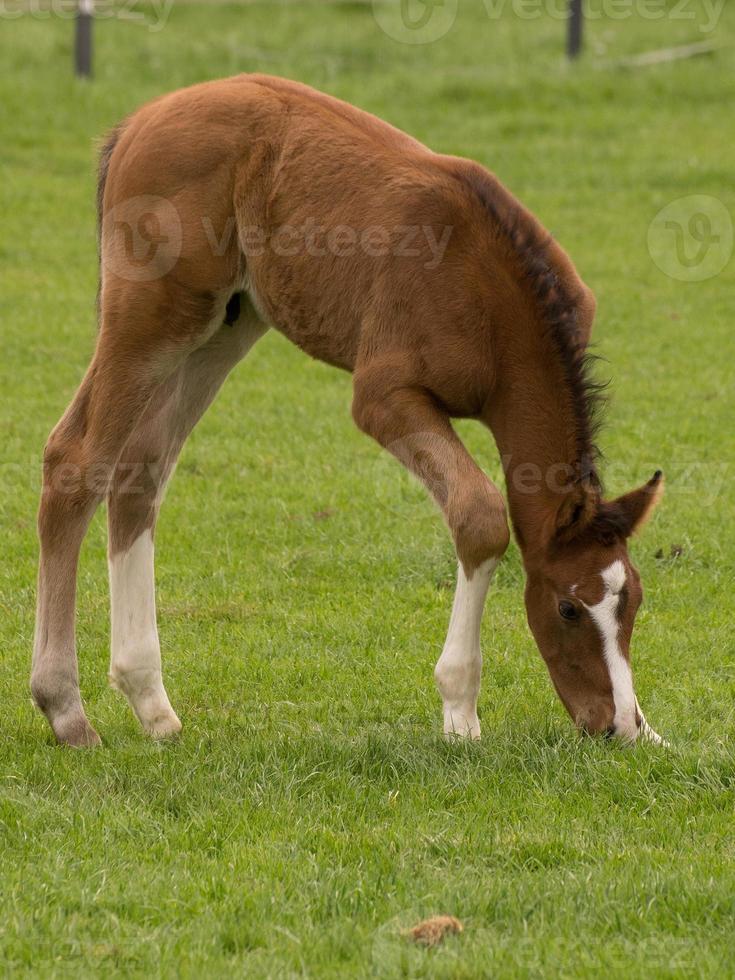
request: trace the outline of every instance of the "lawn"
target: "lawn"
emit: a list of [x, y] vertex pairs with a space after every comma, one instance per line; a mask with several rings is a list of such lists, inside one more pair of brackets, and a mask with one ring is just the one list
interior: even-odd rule
[[[649, 225], [664, 206], [694, 194], [714, 197], [735, 217], [735, 7], [726, 8], [711, 35], [675, 14], [594, 19], [582, 61], [571, 67], [562, 60], [563, 25], [550, 15], [528, 20], [465, 0], [449, 33], [430, 45], [400, 45], [380, 29], [369, 3], [177, 5], [157, 31], [130, 17], [97, 23], [96, 79], [86, 84], [70, 77], [72, 24], [60, 16], [3, 19], [0, 35], [0, 182], [1, 494], [4, 545], [0, 576], [0, 974], [46, 976], [279, 977], [735, 977], [735, 505], [733, 501], [735, 260], [701, 283], [665, 275], [648, 252]], [[83, 696], [104, 748], [83, 754], [57, 747], [30, 701], [27, 683], [34, 613], [38, 477], [41, 446], [80, 381], [95, 338], [94, 140], [141, 101], [177, 86], [250, 69], [299, 78], [369, 109], [443, 151], [474, 157], [491, 167], [563, 242], [599, 299], [595, 338], [613, 394], [602, 440], [609, 491], [622, 493], [662, 466], [669, 482], [666, 502], [632, 550], [647, 590], [633, 649], [638, 694], [650, 723], [673, 743], [669, 752], [579, 739], [556, 698], [524, 620], [520, 555], [512, 546], [493, 583], [484, 625], [483, 742], [451, 745], [440, 738], [440, 702], [431, 678], [451, 607], [455, 560], [445, 528], [421, 488], [352, 426], [349, 377], [309, 360], [272, 331], [239, 368], [186, 446], [164, 508], [157, 537], [158, 601], [168, 691], [185, 727], [180, 741], [158, 745], [145, 740], [126, 704], [106, 683], [109, 635], [104, 513], [98, 513], [85, 546], [79, 581], [79, 652]], [[466, 931], [434, 951], [408, 946], [400, 929], [434, 912], [457, 915]], [[636, 70], [617, 64], [634, 53], [709, 38], [721, 46], [710, 55]], [[500, 464], [488, 433], [464, 422], [460, 430], [486, 471], [498, 477]], [[155, 24], [161, 8], [138, 8]], [[686, 6], [706, 23], [705, 7]]]

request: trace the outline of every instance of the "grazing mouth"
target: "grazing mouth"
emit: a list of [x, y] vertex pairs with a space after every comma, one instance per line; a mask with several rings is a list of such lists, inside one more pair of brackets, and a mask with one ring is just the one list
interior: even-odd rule
[[641, 742], [668, 748], [670, 744], [650, 727], [642, 715], [634, 733], [628, 734], [617, 729], [612, 725], [600, 731], [591, 731], [584, 723], [578, 726], [582, 733], [589, 736], [597, 736], [607, 741], [619, 740], [630, 745]]
[[606, 740], [617, 738], [630, 745], [638, 743], [645, 743], [651, 745], [657, 745], [666, 748], [670, 748], [670, 743], [653, 730], [643, 717], [640, 724], [636, 726], [636, 730], [634, 734], [628, 734], [616, 731], [615, 728], [609, 728], [603, 733]]
[[581, 721], [576, 721], [575, 723], [579, 731], [586, 736], [602, 738], [606, 740], [610, 740], [616, 737], [618, 733], [614, 725], [611, 725], [605, 728], [591, 728], [588, 723]]

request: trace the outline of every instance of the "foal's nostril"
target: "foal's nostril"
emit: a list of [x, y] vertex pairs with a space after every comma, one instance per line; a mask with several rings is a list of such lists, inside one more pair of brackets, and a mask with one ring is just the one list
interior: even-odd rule
[[594, 724], [591, 719], [578, 717], [576, 720], [577, 727], [585, 736], [598, 736], [603, 738], [609, 740], [617, 736], [617, 731], [614, 725], [604, 728]]

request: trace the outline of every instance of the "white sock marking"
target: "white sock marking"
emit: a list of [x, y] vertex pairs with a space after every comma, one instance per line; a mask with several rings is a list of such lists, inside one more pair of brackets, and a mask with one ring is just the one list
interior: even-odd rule
[[162, 682], [161, 657], [156, 621], [154, 574], [154, 548], [151, 531], [144, 531], [126, 552], [116, 554], [109, 561], [112, 636], [109, 681], [117, 689], [124, 693], [144, 728], [152, 734], [162, 735], [180, 731], [181, 725], [171, 706]]
[[460, 562], [458, 569], [457, 584], [449, 627], [444, 647], [435, 669], [435, 679], [444, 703], [444, 734], [455, 734], [477, 739], [480, 735], [480, 724], [477, 715], [477, 700], [480, 688], [482, 661], [480, 645], [480, 629], [485, 600], [492, 576], [498, 563], [498, 559], [490, 559], [477, 568], [469, 580]]

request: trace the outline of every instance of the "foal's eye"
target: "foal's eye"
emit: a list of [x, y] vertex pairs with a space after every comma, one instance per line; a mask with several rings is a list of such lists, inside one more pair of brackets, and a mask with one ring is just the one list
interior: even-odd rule
[[558, 607], [560, 616], [567, 621], [572, 621], [578, 619], [579, 615], [579, 611], [574, 603], [562, 599]]

